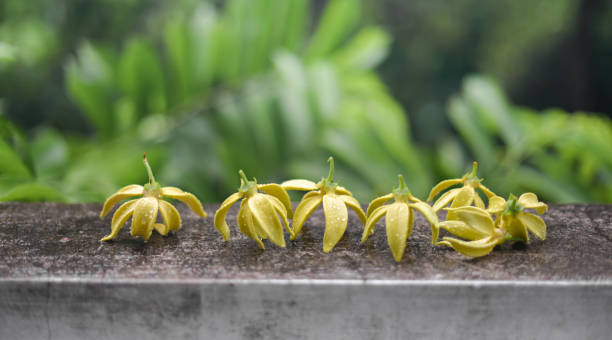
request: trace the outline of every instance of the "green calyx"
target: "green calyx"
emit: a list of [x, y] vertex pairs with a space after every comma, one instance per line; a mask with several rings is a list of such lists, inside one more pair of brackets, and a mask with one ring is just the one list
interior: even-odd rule
[[471, 172], [464, 175], [463, 178], [465, 185], [470, 185], [474, 187], [478, 186], [478, 184], [484, 179], [479, 178], [477, 175], [478, 168], [478, 164], [475, 160], [473, 163], [473, 168]]
[[338, 185], [338, 183], [333, 181], [334, 169], [334, 161], [333, 157], [329, 156], [328, 161], [330, 164], [330, 168], [329, 173], [327, 178], [322, 178], [320, 182], [318, 184], [322, 191], [326, 192], [335, 190], [335, 189]]
[[399, 185], [398, 187], [393, 189], [393, 193], [394, 197], [397, 201], [407, 201], [413, 199], [411, 192], [407, 186], [403, 177], [403, 175], [399, 174], [398, 175], [398, 179]]
[[518, 199], [514, 194], [510, 194], [508, 199], [507, 201], [506, 208], [503, 213], [503, 215], [515, 215], [522, 211], [523, 211], [524, 208], [522, 207], [518, 201]]
[[143, 156], [143, 162], [147, 172], [149, 178], [149, 182], [144, 185], [145, 192], [145, 196], [152, 196], [159, 197], [161, 194], [161, 185], [156, 181], [151, 168], [147, 160], [146, 155], [146, 151]]
[[239, 190], [239, 192], [244, 194], [251, 195], [256, 193], [257, 191], [257, 182], [255, 178], [253, 178], [253, 181], [249, 181], [247, 177], [242, 169], [240, 169], [239, 172], [240, 180], [241, 184]]

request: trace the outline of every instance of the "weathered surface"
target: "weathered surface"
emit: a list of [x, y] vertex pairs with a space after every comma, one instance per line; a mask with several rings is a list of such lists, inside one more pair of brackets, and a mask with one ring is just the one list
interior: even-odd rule
[[103, 243], [98, 240], [109, 232], [112, 212], [103, 219], [98, 218], [100, 204], [67, 205], [51, 203], [39, 204], [3, 203], [0, 209], [0, 278], [133, 279], [390, 279], [427, 280], [431, 279], [536, 280], [612, 280], [612, 205], [554, 205], [543, 217], [548, 226], [547, 241], [533, 239], [530, 245], [505, 245], [483, 258], [469, 259], [444, 246], [432, 247], [430, 228], [419, 214], [402, 262], [396, 264], [388, 247], [383, 223], [379, 222], [374, 235], [362, 246], [360, 240], [363, 227], [352, 211], [346, 234], [331, 253], [322, 253], [324, 220], [321, 208], [308, 221], [300, 236], [284, 249], [266, 242], [267, 249], [263, 252], [256, 243], [237, 232], [235, 221], [237, 210], [232, 207], [227, 219], [232, 231], [230, 242], [226, 242], [214, 228], [213, 217], [216, 205], [205, 206], [210, 216], [204, 220], [179, 204], [183, 222], [183, 229], [165, 238], [154, 232], [148, 243], [130, 236], [127, 224], [114, 241]]
[[527, 246], [503, 246], [484, 258], [468, 259], [448, 248], [431, 246], [430, 228], [419, 215], [402, 263], [395, 263], [387, 246], [385, 232], [380, 222], [372, 238], [364, 245], [359, 244], [363, 225], [351, 214], [348, 232], [331, 253], [322, 253], [323, 216], [320, 210], [309, 220], [301, 235], [284, 250], [266, 242], [268, 250], [261, 251], [255, 243], [235, 231], [235, 208], [227, 215], [233, 235], [227, 244], [212, 226], [212, 217], [216, 206], [205, 207], [211, 217], [202, 220], [180, 205], [184, 228], [166, 238], [154, 233], [148, 243], [130, 237], [127, 225], [114, 242], [100, 243], [99, 239], [109, 232], [110, 216], [99, 220], [100, 205], [26, 204], [0, 204], [0, 339], [344, 339], [454, 339], [608, 339], [612, 329], [612, 205], [554, 205], [544, 217], [548, 225], [548, 238], [545, 242], [534, 240]]

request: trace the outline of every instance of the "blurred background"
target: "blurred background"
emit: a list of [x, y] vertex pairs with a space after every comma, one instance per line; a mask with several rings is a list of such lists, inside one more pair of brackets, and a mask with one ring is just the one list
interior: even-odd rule
[[363, 0], [210, 0], [3, 0], [0, 4], [0, 200], [87, 202], [101, 200], [124, 185], [147, 181], [141, 158], [145, 150], [160, 183], [193, 192], [204, 202], [219, 202], [239, 186], [238, 168], [262, 182], [304, 178], [316, 181], [327, 175], [327, 156], [336, 157], [336, 179], [364, 203], [396, 186], [396, 174], [403, 173], [414, 194], [424, 199], [437, 180], [464, 175], [476, 159], [485, 184], [502, 196], [531, 190], [549, 202], [612, 202], [612, 2], [604, 0], [503, 0], [486, 2], [475, 0]]

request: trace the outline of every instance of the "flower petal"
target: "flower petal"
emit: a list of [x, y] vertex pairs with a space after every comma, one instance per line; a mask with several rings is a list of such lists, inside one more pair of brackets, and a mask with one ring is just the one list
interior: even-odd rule
[[411, 231], [410, 224], [410, 207], [405, 203], [394, 203], [388, 206], [386, 216], [386, 230], [388, 243], [390, 247], [396, 262], [400, 262], [406, 247], [406, 241]]
[[352, 196], [352, 193], [348, 190], [345, 188], [341, 186], [336, 186], [335, 191], [336, 194], [341, 195], [345, 195]]
[[462, 188], [456, 188], [448, 191], [441, 195], [439, 199], [433, 204], [433, 208], [436, 212], [447, 206], [450, 202], [454, 199], [461, 189]]
[[366, 217], [369, 217], [371, 213], [379, 207], [386, 203], [386, 202], [392, 198], [393, 198], [393, 194], [391, 193], [386, 195], [377, 198], [370, 202], [367, 209], [366, 213]]
[[258, 189], [272, 196], [277, 198], [284, 206], [286, 211], [287, 218], [293, 218], [293, 211], [290, 198], [287, 192], [281, 185], [273, 183], [269, 183], [271, 184], [267, 184], [257, 185]]
[[133, 200], [125, 203], [118, 208], [114, 214], [112, 219], [111, 226], [111, 233], [100, 240], [103, 241], [107, 241], [115, 238], [121, 228], [133, 213], [135, 205], [139, 200]]
[[506, 207], [506, 201], [502, 197], [495, 195], [489, 198], [489, 206], [487, 210], [490, 213], [498, 214], [504, 211]]
[[502, 216], [502, 224], [504, 231], [510, 234], [513, 239], [519, 239], [525, 242], [525, 243], [529, 243], [529, 236], [527, 230], [525, 226], [516, 216], [512, 215]]
[[248, 237], [254, 240], [259, 244], [262, 249], [265, 249], [265, 246], [255, 230], [255, 228], [248, 206], [245, 205], [246, 200], [243, 200], [237, 217], [237, 223], [240, 231]]
[[352, 209], [358, 216], [361, 222], [365, 224], [366, 220], [366, 215], [363, 211], [360, 204], [354, 197], [345, 195], [338, 195], [338, 197], [344, 201], [346, 205]]
[[153, 197], [145, 197], [138, 199], [134, 209], [134, 213], [132, 218], [131, 233], [132, 236], [140, 236], [147, 240], [148, 240], [150, 236], [157, 218], [158, 208], [159, 206], [158, 199]]
[[225, 219], [227, 213], [231, 206], [243, 197], [243, 193], [234, 193], [224, 200], [224, 201], [215, 213], [214, 219], [214, 223], [215, 227], [221, 234], [225, 240], [225, 241], [229, 240], [230, 234], [230, 230]]
[[545, 203], [538, 201], [538, 199], [536, 195], [532, 193], [524, 193], [519, 197], [518, 202], [520, 205], [526, 208], [530, 209], [534, 209], [536, 210], [538, 214], [542, 214], [546, 212], [548, 207]]
[[162, 187], [162, 195], [168, 197], [178, 200], [188, 205], [191, 210], [201, 217], [206, 218], [207, 216], [206, 212], [203, 209], [201, 202], [197, 199], [195, 195], [192, 194], [175, 187]]
[[292, 180], [289, 180], [282, 183], [281, 184], [282, 187], [287, 190], [294, 190], [309, 191], [316, 190], [318, 189], [317, 184], [313, 182], [308, 180], [300, 179], [296, 179]]
[[489, 189], [483, 185], [481, 184], [479, 184], [478, 187], [481, 191], [483, 191], [487, 197], [488, 198], [492, 197], [497, 195], [494, 193]]
[[486, 209], [486, 207], [481, 197], [480, 196], [476, 191], [474, 194], [474, 205], [479, 208], [484, 209]]
[[292, 240], [296, 238], [297, 235], [301, 230], [306, 220], [314, 211], [322, 201], [322, 195], [318, 194], [317, 196], [313, 194], [308, 197], [305, 196], [300, 202], [295, 211], [293, 221], [293, 229], [294, 235], [292, 238]]
[[430, 224], [432, 231], [432, 244], [436, 244], [438, 239], [439, 231], [439, 220], [436, 213], [432, 207], [428, 204], [421, 201], [409, 204], [410, 207], [415, 209], [421, 213], [426, 219]]
[[[465, 186], [459, 190], [457, 194], [453, 200], [450, 206], [451, 208], [455, 208], [465, 206], [470, 206], [474, 199], [475, 192], [473, 188], [469, 186]], [[451, 220], [456, 218], [453, 212], [449, 211], [446, 216], [446, 220]]]
[[373, 232], [374, 228], [376, 224], [386, 213], [389, 205], [383, 205], [373, 211], [367, 218], [362, 236], [361, 242], [364, 243], [367, 239]]
[[466, 256], [473, 257], [478, 257], [486, 255], [490, 253], [493, 249], [500, 241], [498, 239], [491, 237], [479, 240], [471, 241], [465, 241], [449, 237], [444, 237], [440, 244], [446, 245], [453, 248], [458, 252]]
[[167, 226], [167, 225], [159, 223], [155, 223], [153, 226], [153, 230], [154, 229], [161, 235], [166, 236], [170, 230]]
[[323, 251], [327, 253], [332, 250], [342, 237], [346, 229], [348, 221], [348, 212], [344, 201], [335, 194], [325, 194], [323, 197], [323, 206], [325, 217], [325, 230], [323, 242]]
[[271, 241], [281, 247], [285, 247], [286, 245], [284, 237], [283, 228], [275, 211], [272, 203], [268, 199], [265, 194], [261, 194], [257, 193], [252, 196], [247, 198], [247, 204], [250, 212], [253, 218], [253, 222], [258, 225]]
[[494, 230], [494, 223], [489, 213], [485, 210], [477, 207], [471, 206], [465, 206], [457, 208], [446, 208], [456, 219], [464, 222], [472, 228], [483, 234], [489, 236], [493, 234]]
[[[176, 230], [180, 229], [181, 225], [181, 218], [179, 213], [175, 207], [171, 204], [163, 200], [159, 200], [159, 209], [164, 223], [167, 227], [168, 231], [172, 230]], [[168, 234], [167, 233], [162, 235]]]
[[517, 217], [523, 224], [525, 226], [537, 237], [542, 240], [545, 240], [546, 236], [546, 225], [544, 221], [539, 217], [530, 213], [520, 212]]
[[439, 227], [445, 229], [451, 233], [459, 237], [470, 240], [476, 240], [486, 238], [492, 235], [484, 233], [481, 230], [474, 228], [462, 221], [450, 220], [452, 221], [444, 221], [439, 224]]
[[447, 179], [449, 180], [444, 180], [440, 182], [433, 188], [432, 189], [429, 196], [427, 200], [428, 202], [433, 200], [433, 198], [439, 194], [442, 191], [450, 187], [461, 183], [463, 179]]
[[140, 185], [129, 185], [120, 189], [106, 200], [103, 206], [103, 208], [100, 214], [101, 218], [105, 216], [112, 208], [114, 205], [123, 200], [130, 197], [141, 195], [144, 193], [144, 187]]
[[270, 201], [273, 205], [276, 212], [279, 214], [283, 221], [285, 228], [292, 238], [294, 235], [294, 233], [288, 221], [288, 214], [286, 209], [282, 202], [277, 198], [274, 196], [266, 194], [264, 194]]

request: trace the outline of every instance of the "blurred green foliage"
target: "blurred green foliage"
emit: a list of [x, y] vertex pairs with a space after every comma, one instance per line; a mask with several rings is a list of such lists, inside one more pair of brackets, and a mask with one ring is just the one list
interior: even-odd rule
[[[330, 0], [314, 22], [310, 0], [229, 0], [220, 5], [210, 2], [182, 0], [175, 6], [139, 12], [143, 7], [140, 1], [121, 2], [105, 0], [96, 6], [103, 16], [125, 10], [110, 31], [108, 40], [100, 39], [94, 30], [85, 41], [70, 40], [70, 32], [64, 26], [57, 28], [32, 13], [37, 25], [0, 25], [0, 75], [5, 88], [24, 68], [46, 69], [44, 60], [65, 57], [61, 71], [66, 88], [56, 88], [47, 81], [42, 93], [63, 93], [79, 108], [85, 119], [66, 113], [60, 104], [52, 106], [65, 125], [90, 123], [92, 136], [61, 132], [47, 124], [22, 132], [0, 114], [0, 200], [100, 201], [123, 185], [146, 182], [141, 156], [145, 150], [158, 179], [165, 185], [176, 185], [194, 193], [205, 202], [220, 201], [238, 186], [238, 168], [262, 182], [298, 178], [317, 180], [328, 172], [325, 160], [331, 154], [337, 158], [337, 179], [364, 202], [394, 187], [397, 173], [403, 173], [414, 194], [425, 197], [434, 180], [462, 175], [473, 159], [480, 161], [488, 185], [502, 195], [530, 190], [553, 202], [612, 202], [612, 124], [606, 118], [580, 113], [571, 115], [559, 110], [539, 112], [511, 105], [495, 81], [481, 76], [466, 77], [462, 91], [447, 102], [448, 117], [458, 135], [432, 132], [435, 147], [419, 145], [411, 135], [408, 117], [375, 71], [390, 51], [392, 39], [382, 27], [366, 23], [361, 0]], [[120, 27], [128, 26], [130, 15], [147, 27], [122, 37]], [[73, 55], [60, 48], [68, 43], [59, 40], [69, 40], [78, 47]], [[42, 0], [18, 9], [49, 5]], [[32, 35], [31, 42], [18, 36]], [[33, 72], [38, 77], [45, 77], [45, 73]]]

